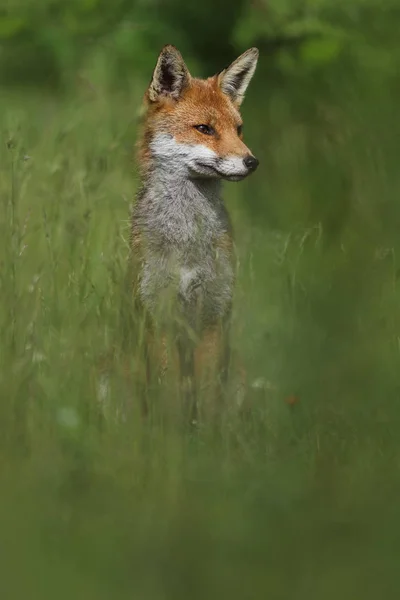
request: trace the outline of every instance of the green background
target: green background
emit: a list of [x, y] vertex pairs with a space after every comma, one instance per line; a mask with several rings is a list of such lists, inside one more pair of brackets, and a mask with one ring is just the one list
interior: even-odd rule
[[[373, 600], [399, 598], [400, 522], [400, 305], [400, 172], [399, 168], [400, 8], [398, 1], [354, 0], [201, 0], [40, 0], [2, 1], [0, 8], [0, 341], [0, 592], [2, 599], [129, 598], [141, 600], [239, 598]], [[234, 223], [240, 263], [235, 305], [233, 345], [242, 352], [249, 375], [252, 412], [244, 417], [232, 412], [217, 432], [206, 424], [194, 435], [164, 416], [143, 426], [134, 410], [121, 420], [121, 409], [135, 397], [136, 382], [126, 378], [124, 356], [130, 320], [125, 287], [129, 211], [137, 185], [132, 159], [141, 100], [160, 49], [166, 42], [178, 45], [194, 75], [207, 76], [219, 71], [250, 45], [260, 48], [260, 61], [243, 106], [245, 140], [260, 160], [258, 172], [240, 184], [225, 184], [224, 193]], [[109, 376], [104, 419], [99, 413], [98, 384], [104, 355]], [[174, 400], [166, 394], [154, 400], [164, 407]]]

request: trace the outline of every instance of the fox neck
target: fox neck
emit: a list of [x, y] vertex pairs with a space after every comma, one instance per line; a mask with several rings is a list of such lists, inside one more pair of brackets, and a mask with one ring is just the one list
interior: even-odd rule
[[179, 252], [183, 261], [193, 261], [209, 251], [214, 241], [222, 234], [230, 229], [230, 221], [221, 196], [221, 181], [211, 179], [192, 179], [178, 169], [176, 173], [162, 163], [158, 163], [144, 176], [137, 206], [135, 212], [135, 220], [146, 235], [148, 244], [163, 252]]
[[185, 208], [191, 212], [196, 208], [221, 204], [222, 200], [221, 191], [221, 181], [217, 179], [205, 178], [190, 178], [186, 170], [182, 170], [178, 168], [174, 168], [173, 164], [169, 165], [157, 164], [159, 165], [153, 165], [143, 178], [143, 188], [147, 191], [146, 195], [150, 195], [154, 203], [162, 205], [167, 202], [174, 205], [182, 210], [186, 212]]

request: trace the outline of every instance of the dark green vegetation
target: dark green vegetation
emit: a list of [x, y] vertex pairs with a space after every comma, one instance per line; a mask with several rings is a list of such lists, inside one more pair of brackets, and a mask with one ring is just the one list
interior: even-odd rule
[[[163, 0], [129, 2], [24, 0], [0, 10], [0, 341], [0, 506], [1, 560], [0, 595], [5, 599], [235, 599], [260, 598], [308, 600], [398, 599], [400, 547], [400, 230], [399, 3], [387, 0], [384, 9], [371, 0], [246, 2]], [[241, 184], [226, 184], [225, 195], [235, 223], [240, 269], [235, 311], [234, 345], [242, 349], [251, 380], [265, 379], [264, 389], [252, 389], [253, 413], [245, 420], [232, 416], [217, 433], [204, 426], [195, 437], [161, 420], [143, 427], [134, 410], [122, 424], [115, 413], [135, 395], [135, 383], [127, 380], [122, 352], [129, 332], [124, 291], [129, 209], [136, 187], [131, 158], [140, 101], [160, 47], [168, 41], [177, 44], [196, 74], [211, 74], [252, 44], [261, 47], [260, 63], [243, 108], [246, 140], [262, 163], [256, 175]], [[101, 359], [106, 354], [111, 375], [105, 421], [100, 419], [96, 391]]]

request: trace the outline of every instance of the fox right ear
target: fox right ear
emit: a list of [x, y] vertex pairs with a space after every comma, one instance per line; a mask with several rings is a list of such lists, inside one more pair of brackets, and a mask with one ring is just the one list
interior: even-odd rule
[[236, 59], [232, 64], [221, 72], [218, 76], [218, 80], [221, 90], [230, 98], [232, 102], [238, 106], [240, 106], [244, 98], [246, 90], [254, 74], [257, 64], [259, 53], [258, 48], [250, 48]]
[[162, 50], [158, 58], [147, 93], [148, 98], [151, 102], [155, 102], [162, 97], [170, 97], [177, 100], [190, 81], [190, 74], [180, 53], [173, 45], [166, 45]]

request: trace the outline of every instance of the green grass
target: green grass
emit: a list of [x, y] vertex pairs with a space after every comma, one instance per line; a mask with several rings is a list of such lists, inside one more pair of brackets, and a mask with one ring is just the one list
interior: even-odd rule
[[[66, 100], [4, 95], [0, 98], [0, 295], [0, 448], [2, 568], [0, 588], [2, 598], [136, 598], [140, 599], [191, 598], [356, 599], [397, 598], [400, 521], [398, 494], [400, 479], [399, 400], [398, 182], [395, 101], [371, 91], [369, 99], [328, 88], [316, 98], [311, 88], [305, 100], [301, 82], [290, 90], [275, 90], [267, 99], [244, 108], [247, 140], [262, 160], [259, 171], [248, 181], [224, 188], [236, 231], [240, 265], [234, 320], [233, 345], [243, 353], [251, 382], [263, 377], [265, 388], [248, 390], [253, 409], [246, 419], [234, 414], [217, 433], [205, 424], [195, 436], [160, 418], [144, 425], [132, 410], [125, 420], [117, 419], [122, 407], [135, 402], [136, 382], [128, 382], [124, 373], [124, 336], [127, 332], [125, 285], [129, 210], [136, 186], [132, 165], [138, 95], [76, 93]], [[110, 384], [104, 420], [99, 417], [98, 389], [101, 359], [108, 356]], [[294, 393], [299, 401], [291, 407], [285, 400]], [[166, 405], [173, 400], [165, 394], [156, 400]]]

